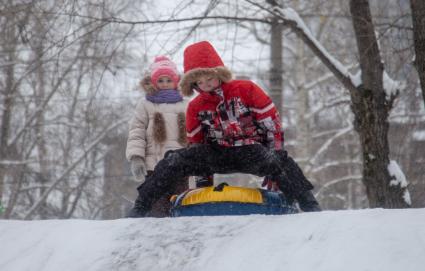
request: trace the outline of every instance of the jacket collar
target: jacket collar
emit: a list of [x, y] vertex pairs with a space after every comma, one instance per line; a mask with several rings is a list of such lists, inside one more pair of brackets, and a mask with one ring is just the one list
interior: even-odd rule
[[196, 90], [200, 93], [201, 99], [205, 101], [205, 102], [218, 103], [224, 99], [223, 91], [221, 88], [212, 92], [207, 92], [200, 90]]

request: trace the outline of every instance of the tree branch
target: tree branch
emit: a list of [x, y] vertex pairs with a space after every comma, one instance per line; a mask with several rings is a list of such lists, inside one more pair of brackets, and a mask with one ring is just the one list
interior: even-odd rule
[[332, 57], [322, 45], [313, 36], [307, 27], [297, 13], [293, 9], [289, 8], [282, 9], [280, 8], [274, 8], [272, 10], [261, 5], [253, 1], [249, 0], [244, 0], [247, 2], [269, 13], [275, 17], [278, 17], [283, 25], [289, 27], [313, 52], [325, 65], [345, 87], [351, 91], [357, 91], [357, 86], [354, 82], [353, 77], [346, 68], [339, 61]]
[[66, 179], [66, 178], [71, 171], [87, 156], [90, 151], [96, 147], [107, 134], [120, 125], [128, 121], [128, 119], [126, 118], [118, 121], [110, 126], [105, 130], [96, 138], [92, 142], [80, 157], [79, 157], [64, 171], [60, 177], [56, 179], [53, 183], [40, 197], [29, 210], [25, 215], [23, 219], [29, 219], [47, 198], [48, 196], [59, 183]]

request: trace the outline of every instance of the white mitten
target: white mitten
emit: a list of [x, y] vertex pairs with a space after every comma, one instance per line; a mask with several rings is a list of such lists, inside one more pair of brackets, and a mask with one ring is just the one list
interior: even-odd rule
[[145, 177], [147, 173], [145, 162], [144, 158], [143, 158], [139, 156], [133, 156], [131, 160], [131, 171], [134, 177], [137, 181], [142, 183], [145, 181]]

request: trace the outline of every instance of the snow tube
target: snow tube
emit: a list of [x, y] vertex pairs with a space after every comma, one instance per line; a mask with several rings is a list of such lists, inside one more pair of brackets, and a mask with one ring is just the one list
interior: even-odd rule
[[175, 217], [188, 216], [212, 216], [235, 215], [244, 215], [257, 214], [274, 215], [291, 214], [299, 212], [293, 204], [289, 204], [283, 194], [262, 189], [242, 187], [230, 186], [225, 183], [223, 183], [215, 187], [206, 187], [189, 190], [179, 195], [173, 196], [171, 200], [172, 204], [171, 212], [171, 216]]

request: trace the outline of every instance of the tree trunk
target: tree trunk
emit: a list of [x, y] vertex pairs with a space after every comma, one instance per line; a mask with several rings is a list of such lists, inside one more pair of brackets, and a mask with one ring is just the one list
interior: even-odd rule
[[[274, 16], [271, 23], [271, 35], [270, 56], [271, 60], [270, 77], [270, 94], [271, 98], [279, 112], [282, 113], [282, 102], [283, 80], [283, 75], [282, 77], [283, 69], [282, 57], [283, 41], [283, 37], [282, 33], [283, 27], [278, 18]], [[280, 6], [276, 1], [267, 1], [274, 6]]]
[[307, 172], [309, 171], [308, 162], [310, 154], [311, 140], [311, 130], [309, 126], [308, 110], [309, 108], [309, 95], [308, 91], [305, 87], [306, 78], [305, 61], [305, 52], [304, 43], [299, 39], [297, 46], [297, 54], [296, 73], [294, 77], [296, 89], [296, 93], [297, 101], [296, 105], [297, 117], [297, 136], [296, 138], [298, 143], [296, 149], [297, 157], [300, 159], [299, 166]]
[[[8, 151], [8, 141], [10, 132], [11, 118], [12, 111], [13, 105], [13, 95], [14, 71], [14, 66], [10, 64], [5, 70], [6, 84], [5, 89], [4, 100], [2, 105], [3, 109], [0, 129], [0, 156], [2, 160], [6, 160], [9, 158]], [[0, 201], [1, 203], [4, 190], [4, 179], [6, 175], [6, 171], [7, 165], [0, 164]], [[12, 51], [11, 54], [15, 54]]]
[[411, 8], [412, 12], [413, 34], [414, 39], [415, 55], [415, 59], [414, 64], [418, 73], [423, 96], [424, 106], [425, 104], [425, 0], [410, 0]]
[[[17, 88], [15, 80], [15, 67], [14, 63], [16, 62], [16, 49], [18, 40], [16, 32], [16, 27], [8, 23], [6, 23], [0, 33], [3, 38], [4, 49], [2, 50], [7, 53], [5, 57], [8, 64], [4, 69], [5, 86], [2, 94], [3, 98], [3, 102], [0, 106], [2, 111], [1, 115], [0, 132], [0, 160], [6, 160], [11, 159], [9, 153], [9, 147], [8, 143], [11, 129], [12, 113], [14, 105], [14, 95]], [[2, 200], [4, 191], [4, 182], [7, 172], [7, 165], [2, 165], [0, 162], [0, 204]], [[8, 22], [13, 20], [6, 19]]]
[[[37, 99], [35, 99], [35, 104], [37, 108], [40, 108], [46, 97], [46, 92], [45, 67], [43, 61], [44, 49], [44, 42], [46, 37], [45, 32], [46, 34], [45, 26], [38, 20], [36, 20], [35, 28], [38, 34], [38, 36], [34, 38], [34, 62], [37, 66], [34, 88], [34, 94]], [[48, 161], [48, 155], [45, 131], [45, 121], [44, 112], [41, 112], [36, 119], [35, 131], [39, 169], [38, 176], [36, 180], [39, 184], [41, 188], [40, 189], [39, 196], [43, 195], [46, 189], [44, 187], [48, 185], [50, 177]], [[41, 219], [46, 219], [48, 216], [48, 210], [47, 203], [45, 201], [40, 209], [39, 214]]]
[[370, 207], [401, 208], [405, 208], [409, 206], [403, 198], [406, 187], [394, 186], [389, 185], [392, 179], [388, 171], [389, 159], [388, 128], [389, 130], [388, 118], [389, 112], [392, 107], [394, 97], [388, 98], [383, 87], [383, 73], [384, 69], [374, 31], [368, 0], [350, 0], [350, 7], [360, 60], [362, 84], [357, 91], [350, 91], [352, 99], [352, 109], [355, 115], [354, 126], [360, 137], [361, 144], [363, 151], [363, 179], [369, 201]]

